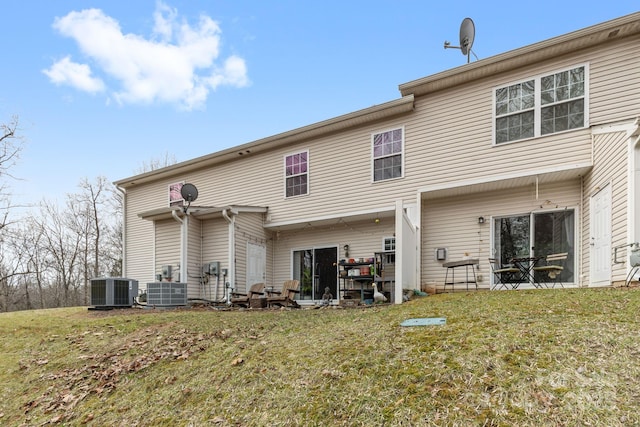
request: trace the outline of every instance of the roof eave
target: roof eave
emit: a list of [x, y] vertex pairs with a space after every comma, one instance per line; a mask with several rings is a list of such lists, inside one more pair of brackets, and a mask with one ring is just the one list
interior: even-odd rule
[[640, 34], [640, 12], [632, 14], [537, 43], [454, 68], [446, 71], [398, 85], [402, 96], [414, 95], [419, 96], [431, 93], [509, 71], [546, 60], [624, 38]]
[[398, 99], [323, 121], [265, 138], [179, 163], [173, 165], [113, 182], [118, 187], [125, 188], [186, 172], [234, 160], [264, 151], [333, 133], [383, 119], [392, 117], [412, 111], [414, 98], [412, 94]]

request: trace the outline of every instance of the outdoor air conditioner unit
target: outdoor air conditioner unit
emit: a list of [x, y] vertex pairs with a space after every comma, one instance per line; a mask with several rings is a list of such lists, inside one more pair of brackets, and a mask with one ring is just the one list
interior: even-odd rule
[[147, 283], [147, 306], [183, 306], [187, 305], [187, 283], [167, 282], [154, 282], [152, 283]]
[[138, 281], [126, 278], [95, 278], [90, 280], [90, 301], [92, 306], [119, 307], [131, 307], [134, 303], [134, 299], [138, 294]]

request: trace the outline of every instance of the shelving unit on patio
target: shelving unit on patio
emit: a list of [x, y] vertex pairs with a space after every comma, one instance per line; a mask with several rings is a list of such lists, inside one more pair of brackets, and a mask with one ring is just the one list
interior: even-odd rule
[[[339, 291], [341, 300], [355, 300], [364, 301], [366, 297], [373, 294], [373, 289], [371, 285], [374, 280], [374, 275], [369, 274], [374, 263], [368, 259], [365, 261], [359, 262], [340, 262], [341, 271], [340, 275], [341, 283]], [[360, 274], [364, 270], [368, 274]]]
[[[446, 292], [447, 286], [451, 286], [451, 290], [455, 291], [457, 285], [465, 285], [468, 291], [470, 283], [476, 291], [478, 289], [477, 280], [475, 272], [475, 266], [479, 264], [479, 259], [475, 258], [470, 258], [457, 261], [452, 261], [441, 264], [447, 269], [446, 272], [443, 290]], [[464, 280], [461, 279], [456, 281], [455, 273], [456, 269], [460, 269], [464, 267]]]
[[354, 260], [344, 260], [339, 263], [340, 271], [340, 300], [357, 300], [360, 302], [373, 298], [373, 281], [377, 284], [379, 292], [383, 293], [389, 301], [393, 302], [394, 294], [393, 289], [395, 282], [395, 251], [388, 251], [384, 252], [376, 252], [373, 258], [369, 258]]

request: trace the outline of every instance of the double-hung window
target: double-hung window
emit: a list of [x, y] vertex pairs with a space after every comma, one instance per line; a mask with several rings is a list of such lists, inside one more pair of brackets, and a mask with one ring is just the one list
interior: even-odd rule
[[286, 198], [308, 194], [308, 151], [301, 152], [285, 156], [285, 194]]
[[498, 88], [494, 91], [495, 119], [495, 143], [498, 144], [546, 135], [578, 128], [586, 127], [587, 107], [586, 79], [587, 73], [587, 65], [577, 67], [546, 75], [542, 75], [525, 81]]
[[373, 155], [373, 182], [390, 179], [403, 177], [403, 155], [404, 133], [402, 128], [399, 128], [378, 133], [372, 135]]

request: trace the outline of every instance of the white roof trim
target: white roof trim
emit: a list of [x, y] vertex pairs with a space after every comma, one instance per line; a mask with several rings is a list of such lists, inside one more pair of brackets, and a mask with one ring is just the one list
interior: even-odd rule
[[[188, 214], [194, 217], [199, 218], [217, 216], [218, 214], [222, 215], [222, 211], [226, 209], [231, 211], [233, 214], [246, 213], [266, 213], [269, 209], [266, 207], [252, 206], [234, 205], [219, 207], [211, 207], [195, 206], [191, 205], [188, 210]], [[172, 212], [176, 211], [179, 217], [185, 216], [184, 209], [182, 206], [172, 206], [170, 207], [163, 207], [139, 213], [138, 216], [143, 219], [152, 221], [172, 218]]]

